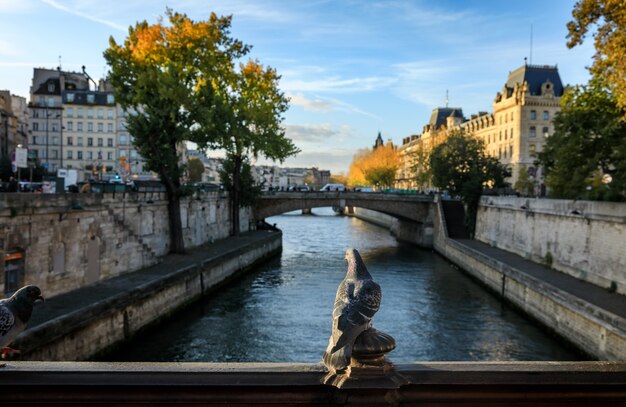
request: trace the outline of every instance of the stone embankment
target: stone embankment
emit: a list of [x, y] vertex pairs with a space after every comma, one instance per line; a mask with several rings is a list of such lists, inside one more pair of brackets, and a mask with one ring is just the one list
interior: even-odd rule
[[28, 329], [14, 342], [13, 346], [22, 351], [22, 360], [39, 360], [66, 361], [87, 360], [128, 340], [142, 330], [205, 295], [220, 285], [257, 264], [280, 253], [282, 249], [282, 234], [278, 231], [256, 231], [228, 238], [190, 250], [186, 255], [166, 255], [161, 262], [135, 272], [125, 274], [56, 296], [36, 307]]

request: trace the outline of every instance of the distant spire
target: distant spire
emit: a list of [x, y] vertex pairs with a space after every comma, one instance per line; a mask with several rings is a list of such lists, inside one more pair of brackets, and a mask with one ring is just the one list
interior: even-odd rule
[[446, 89], [445, 107], [447, 108], [448, 106], [449, 101], [448, 94], [448, 90]]
[[58, 71], [61, 71], [62, 69], [62, 57], [60, 54], [58, 58], [59, 60]]

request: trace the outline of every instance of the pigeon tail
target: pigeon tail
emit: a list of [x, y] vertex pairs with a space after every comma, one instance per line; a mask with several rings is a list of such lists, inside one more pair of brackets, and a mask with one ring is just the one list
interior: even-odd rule
[[336, 372], [344, 370], [349, 366], [352, 350], [352, 344], [347, 345], [343, 347], [332, 353], [330, 353], [332, 346], [332, 342], [324, 353], [323, 357], [323, 361], [326, 367], [330, 370]]

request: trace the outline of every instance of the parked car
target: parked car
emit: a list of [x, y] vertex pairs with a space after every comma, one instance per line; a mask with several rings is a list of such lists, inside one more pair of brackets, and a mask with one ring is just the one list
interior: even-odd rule
[[342, 184], [327, 184], [319, 190], [322, 192], [337, 191], [345, 191], [345, 186]]

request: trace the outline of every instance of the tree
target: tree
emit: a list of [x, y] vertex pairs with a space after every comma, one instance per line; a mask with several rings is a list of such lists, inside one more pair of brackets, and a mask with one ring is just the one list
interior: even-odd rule
[[527, 167], [525, 165], [521, 165], [519, 169], [518, 176], [517, 180], [514, 185], [514, 189], [521, 195], [526, 197], [530, 197], [534, 196], [535, 187], [535, 183], [529, 176]]
[[283, 114], [288, 108], [288, 100], [278, 88], [279, 74], [270, 67], [264, 67], [256, 61], [250, 60], [245, 64], [239, 64], [239, 72], [233, 72], [226, 80], [225, 85], [218, 95], [222, 103], [219, 112], [222, 119], [216, 127], [217, 140], [202, 134], [192, 140], [202, 148], [208, 146], [224, 148], [228, 160], [232, 160], [232, 167], [230, 197], [233, 235], [238, 235], [240, 230], [239, 221], [239, 209], [241, 205], [241, 196], [243, 188], [240, 181], [244, 163], [251, 157], [256, 159], [260, 154], [268, 159], [282, 161], [288, 157], [297, 154], [300, 150], [285, 135], [285, 130], [282, 124]]
[[[239, 174], [238, 184], [240, 188], [239, 199], [239, 205], [241, 208], [250, 206], [254, 204], [256, 200], [261, 194], [261, 186], [255, 179], [252, 173], [252, 168], [248, 159], [244, 157]], [[220, 178], [221, 182], [224, 186], [225, 190], [229, 191], [233, 191], [234, 179], [233, 180], [235, 160], [230, 157], [226, 157], [223, 161], [221, 170], [220, 171]]]
[[468, 233], [473, 236], [479, 200], [484, 187], [504, 187], [504, 179], [508, 175], [504, 166], [495, 158], [486, 155], [484, 151], [484, 144], [482, 140], [470, 137], [459, 131], [451, 132], [447, 140], [433, 149], [430, 158], [430, 166], [432, 170], [433, 184], [440, 189], [447, 190], [452, 196], [460, 196], [466, 208], [466, 215], [465, 222]]
[[547, 139], [542, 152], [538, 156], [538, 163], [544, 167], [546, 175], [546, 184], [549, 188], [550, 195], [557, 198], [623, 201], [626, 197], [626, 123], [612, 91], [600, 81], [593, 79], [589, 84], [569, 88], [561, 99], [562, 109], [554, 121], [555, 133]]
[[423, 144], [418, 144], [415, 149], [408, 154], [408, 157], [411, 163], [410, 168], [414, 176], [415, 181], [418, 186], [425, 188], [432, 184], [432, 173], [430, 165], [430, 156], [427, 150]]
[[348, 180], [349, 184], [353, 186], [359, 186], [372, 185], [382, 187], [392, 187], [395, 181], [395, 176], [401, 164], [399, 156], [396, 149], [392, 144], [389, 143], [371, 150], [363, 150], [356, 154], [351, 165]]
[[575, 4], [572, 14], [574, 19], [567, 23], [568, 33], [568, 47], [572, 48], [583, 43], [586, 35], [592, 26], [598, 26], [594, 36], [596, 52], [592, 66], [590, 70], [596, 79], [604, 79], [614, 94], [616, 103], [622, 110], [622, 115], [626, 120], [626, 58], [623, 57], [626, 53], [626, 7], [622, 0], [580, 0]]
[[339, 175], [334, 175], [330, 176], [330, 180], [329, 178], [330, 183], [335, 184], [341, 184], [346, 185], [348, 184], [348, 180], [346, 176], [342, 174], [337, 174]]
[[184, 253], [180, 208], [180, 198], [184, 191], [180, 183], [185, 169], [181, 162], [179, 146], [186, 140], [201, 138], [208, 139], [212, 137], [223, 110], [222, 101], [218, 96], [223, 91], [221, 87], [232, 72], [235, 60], [249, 51], [247, 46], [229, 36], [231, 17], [217, 17], [213, 12], [207, 21], [194, 22], [186, 16], [167, 9], [168, 26], [160, 20], [151, 26], [145, 20], [129, 28], [129, 32], [123, 44], [117, 44], [112, 36], [109, 47], [103, 54], [111, 68], [108, 79], [114, 87], [116, 100], [129, 114], [126, 120], [127, 129], [134, 138], [134, 146], [146, 161], [148, 167], [158, 173], [165, 186], [167, 195], [170, 232], [170, 251], [174, 253]]
[[197, 182], [201, 182], [202, 180], [205, 169], [204, 165], [200, 159], [194, 157], [189, 159], [188, 164], [189, 180], [194, 183]]

